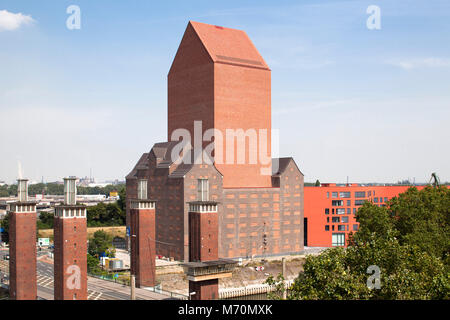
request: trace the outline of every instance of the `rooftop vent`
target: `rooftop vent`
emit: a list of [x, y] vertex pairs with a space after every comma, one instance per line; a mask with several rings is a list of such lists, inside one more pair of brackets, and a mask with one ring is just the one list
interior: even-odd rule
[[26, 202], [28, 199], [28, 180], [26, 179], [18, 179], [18, 201], [21, 202]]
[[76, 205], [76, 197], [77, 193], [76, 182], [76, 177], [67, 177], [69, 178], [64, 178], [64, 201], [65, 205]]

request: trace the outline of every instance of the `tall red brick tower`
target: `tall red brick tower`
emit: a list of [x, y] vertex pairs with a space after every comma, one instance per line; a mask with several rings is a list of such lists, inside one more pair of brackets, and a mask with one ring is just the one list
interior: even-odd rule
[[37, 296], [36, 259], [36, 224], [37, 216], [35, 203], [28, 201], [28, 191], [27, 180], [21, 178], [18, 182], [18, 202], [10, 204], [10, 221], [9, 232], [10, 254], [9, 268], [10, 272], [10, 299], [15, 300], [36, 300]]
[[[223, 136], [223, 144], [215, 137], [215, 151], [214, 156], [218, 157], [218, 150], [222, 149], [222, 161], [215, 159], [215, 166], [223, 175], [223, 188], [252, 187], [271, 187], [271, 71], [247, 35], [244, 31], [190, 21], [185, 32], [168, 75], [168, 142], [175, 130], [181, 128], [189, 130], [192, 141], [194, 137], [194, 121], [202, 121], [202, 136], [205, 131], [213, 128], [219, 130]], [[254, 130], [258, 134], [257, 143], [251, 150], [248, 136], [245, 151], [238, 147], [238, 139], [234, 139], [234, 162], [227, 162], [227, 156], [231, 156], [230, 151], [227, 154], [225, 145], [231, 140], [226, 138], [226, 129], [233, 130], [242, 129], [244, 134], [248, 130]], [[250, 155], [258, 155], [260, 151], [267, 155], [266, 160], [258, 159], [255, 164]], [[266, 130], [267, 142], [260, 141], [259, 130]], [[245, 153], [245, 163], [238, 163], [238, 151]], [[202, 142], [204, 147], [211, 142]], [[266, 174], [260, 174], [264, 167]]]
[[76, 204], [76, 177], [70, 177], [64, 179], [65, 200], [63, 205], [55, 207], [54, 230], [54, 300], [87, 300], [87, 243], [86, 206]]
[[155, 201], [147, 200], [147, 180], [142, 179], [138, 181], [138, 199], [131, 200], [130, 216], [131, 258], [131, 273], [136, 276], [136, 287], [154, 287], [156, 283], [155, 274], [156, 245], [155, 242]]
[[183, 265], [189, 281], [189, 295], [192, 300], [214, 300], [219, 298], [219, 278], [231, 277], [231, 272], [235, 265], [235, 261], [228, 259], [219, 259], [218, 250], [218, 219], [217, 202], [206, 201], [189, 202], [189, 262]]

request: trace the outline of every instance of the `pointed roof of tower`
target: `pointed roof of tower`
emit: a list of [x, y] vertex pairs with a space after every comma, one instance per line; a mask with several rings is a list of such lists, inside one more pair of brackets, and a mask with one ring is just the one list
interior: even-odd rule
[[249, 67], [270, 70], [270, 69], [246, 33], [241, 30], [229, 28], [197, 22], [189, 21], [185, 34], [193, 30], [211, 59], [214, 63], [222, 63]]

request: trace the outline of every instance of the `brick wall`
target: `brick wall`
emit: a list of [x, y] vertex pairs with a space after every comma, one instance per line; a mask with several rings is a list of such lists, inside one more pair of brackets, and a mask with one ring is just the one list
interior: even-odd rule
[[21, 213], [11, 212], [10, 217], [9, 237], [10, 245], [10, 298], [14, 300], [36, 300], [37, 293], [36, 270], [36, 222], [37, 216], [36, 212]]
[[132, 209], [130, 213], [131, 215], [131, 235], [137, 235], [131, 238], [131, 247], [132, 251], [131, 262], [131, 271], [136, 277], [136, 287], [155, 287], [155, 252], [156, 248], [155, 243], [155, 209]]
[[218, 252], [218, 216], [217, 212], [189, 212], [189, 219], [190, 239], [189, 248], [190, 252], [189, 257], [189, 261], [215, 261], [219, 259]]
[[[87, 237], [86, 218], [66, 218], [54, 217], [54, 224], [54, 300], [87, 300]], [[80, 272], [80, 282], [79, 289], [72, 281], [74, 278], [74, 272], [77, 268]]]
[[[280, 187], [266, 188], [232, 188], [224, 189], [223, 202], [223, 211], [222, 220], [219, 225], [222, 230], [219, 243], [219, 256], [231, 258], [236, 257], [245, 257], [297, 253], [303, 251], [303, 176], [292, 161], [282, 175], [278, 178]], [[264, 233], [266, 237], [266, 245], [264, 245]]]
[[192, 301], [193, 300], [214, 300], [219, 298], [218, 295], [218, 279], [211, 279], [213, 280], [199, 281], [200, 282], [189, 281], [189, 292], [195, 292], [195, 294], [191, 296]]

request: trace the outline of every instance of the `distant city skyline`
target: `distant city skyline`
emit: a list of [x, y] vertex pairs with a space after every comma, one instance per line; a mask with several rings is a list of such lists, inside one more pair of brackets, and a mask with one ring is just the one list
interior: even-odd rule
[[[351, 181], [349, 180], [348, 184], [365, 184], [369, 185], [374, 184], [426, 184], [430, 183], [430, 179], [422, 181], [417, 181], [414, 176], [407, 178], [403, 178], [396, 181], [378, 181], [380, 182], [372, 181], [367, 181], [363, 182], [359, 181]], [[93, 177], [93, 184], [115, 183], [117, 182], [121, 183], [125, 183], [125, 177], [121, 178], [113, 178], [102, 180], [98, 180]], [[40, 180], [29, 179], [29, 183], [31, 184], [44, 183], [54, 183], [56, 182], [63, 183], [63, 176], [59, 179], [53, 180], [49, 180], [41, 177]], [[339, 185], [343, 185], [347, 184], [347, 181], [321, 181], [318, 179], [311, 179], [313, 180], [305, 180], [305, 183], [314, 183], [318, 180], [323, 184], [332, 183]], [[8, 185], [17, 184], [17, 179], [15, 179], [8, 181], [0, 179], [0, 183], [4, 183]], [[88, 176], [77, 176], [77, 180], [82, 180], [88, 178]], [[441, 183], [447, 183], [448, 181], [441, 179]], [[26, 176], [23, 178], [28, 179]], [[431, 179], [431, 173], [430, 176]]]
[[[280, 130], [280, 156], [293, 155], [307, 182], [346, 183], [347, 175], [352, 183], [391, 183], [414, 178], [417, 183], [428, 182], [432, 172], [436, 172], [442, 181], [450, 181], [450, 129], [450, 3], [444, 0], [420, 1], [340, 1], [318, 0], [269, 2], [255, 1], [152, 3], [145, 1], [124, 2], [76, 1], [81, 9], [81, 29], [68, 30], [66, 8], [73, 2], [44, 0], [38, 2], [5, 0], [0, 5], [0, 126], [0, 180], [11, 184], [18, 178], [18, 162], [22, 163], [24, 177], [37, 181], [58, 181], [67, 176], [86, 177], [92, 171], [97, 181], [124, 180], [143, 150], [149, 151], [153, 143], [167, 141], [167, 75], [187, 23], [191, 20], [245, 30], [272, 70], [272, 127]], [[381, 30], [369, 30], [366, 25], [368, 7], [374, 3], [381, 9]]]

